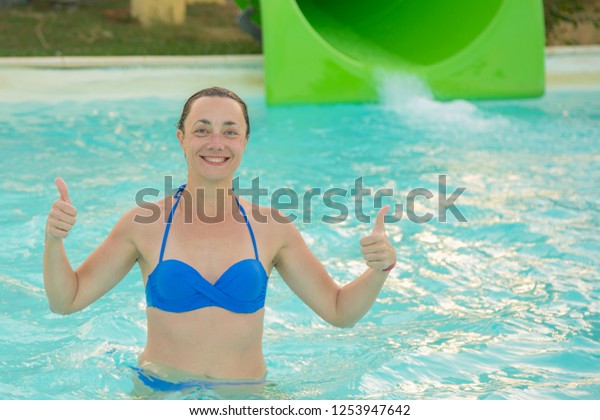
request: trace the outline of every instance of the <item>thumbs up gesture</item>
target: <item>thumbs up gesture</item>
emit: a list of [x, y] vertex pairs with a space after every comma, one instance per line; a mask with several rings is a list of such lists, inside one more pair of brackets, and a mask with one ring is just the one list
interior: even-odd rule
[[360, 239], [361, 249], [367, 265], [375, 270], [384, 271], [389, 271], [394, 265], [396, 261], [396, 253], [394, 248], [388, 239], [385, 231], [384, 218], [390, 209], [390, 205], [386, 205], [378, 212], [373, 229], [371, 234]]
[[62, 178], [59, 177], [54, 180], [59, 193], [59, 198], [53, 202], [46, 225], [46, 234], [53, 239], [61, 239], [67, 236], [69, 231], [75, 223], [76, 219], [76, 210], [70, 200], [66, 183]]

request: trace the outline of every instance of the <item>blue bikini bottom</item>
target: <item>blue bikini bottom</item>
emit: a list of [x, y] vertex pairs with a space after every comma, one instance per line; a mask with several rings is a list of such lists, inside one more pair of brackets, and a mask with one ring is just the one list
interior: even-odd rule
[[173, 382], [162, 379], [154, 375], [147, 370], [135, 366], [131, 366], [133, 370], [137, 373], [138, 378], [142, 381], [142, 383], [156, 391], [169, 392], [187, 390], [191, 388], [204, 389], [210, 389], [215, 387], [249, 385], [262, 385], [267, 382], [266, 377], [259, 380], [233, 380], [229, 381], [225, 380], [197, 379], [178, 382]]

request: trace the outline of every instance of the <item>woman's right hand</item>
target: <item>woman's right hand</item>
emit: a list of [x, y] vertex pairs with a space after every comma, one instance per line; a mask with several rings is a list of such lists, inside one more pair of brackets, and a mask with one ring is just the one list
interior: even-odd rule
[[70, 200], [66, 183], [62, 178], [59, 177], [54, 180], [60, 196], [60, 197], [53, 202], [48, 218], [46, 228], [46, 234], [53, 239], [61, 239], [67, 236], [70, 230], [76, 222], [76, 210]]

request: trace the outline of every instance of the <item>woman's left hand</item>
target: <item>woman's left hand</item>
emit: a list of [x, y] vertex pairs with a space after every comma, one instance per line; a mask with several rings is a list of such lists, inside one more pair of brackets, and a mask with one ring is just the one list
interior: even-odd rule
[[394, 265], [396, 261], [396, 253], [394, 248], [388, 239], [385, 231], [384, 218], [390, 209], [390, 205], [386, 205], [378, 212], [374, 226], [371, 234], [360, 239], [361, 249], [367, 265], [376, 270], [382, 271]]

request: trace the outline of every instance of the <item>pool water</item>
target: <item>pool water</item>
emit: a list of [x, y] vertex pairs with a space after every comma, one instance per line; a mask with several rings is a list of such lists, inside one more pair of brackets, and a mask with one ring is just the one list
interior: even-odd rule
[[[248, 97], [253, 131], [239, 174], [241, 186], [249, 187], [256, 176], [269, 191], [288, 186], [301, 194], [312, 188], [351, 188], [361, 176], [365, 188], [391, 188], [395, 194], [383, 202], [407, 205], [407, 193], [414, 188], [429, 188], [435, 198], [417, 198], [415, 213], [436, 215], [429, 223], [414, 223], [405, 216], [386, 230], [397, 249], [398, 263], [370, 312], [352, 329], [338, 329], [323, 322], [290, 291], [274, 269], [271, 275], [266, 305], [264, 347], [270, 381], [262, 394], [247, 394], [241, 398], [298, 399], [428, 399], [437, 398], [502, 399], [600, 399], [600, 201], [600, 91], [554, 91], [537, 100], [437, 103], [424, 94], [400, 95], [391, 86], [383, 105], [304, 106], [268, 108], [262, 98]], [[1, 171], [0, 272], [0, 399], [131, 399], [132, 368], [145, 344], [145, 303], [141, 274], [137, 267], [112, 291], [80, 313], [65, 317], [50, 313], [43, 288], [42, 265], [45, 220], [52, 201], [58, 197], [52, 179], [64, 177], [79, 218], [66, 242], [67, 254], [75, 268], [97, 247], [123, 212], [135, 205], [135, 192], [148, 187], [164, 190], [165, 177], [172, 177], [174, 185], [185, 182], [186, 167], [173, 130], [184, 98], [88, 99], [78, 101], [0, 102]], [[320, 223], [321, 216], [339, 214], [314, 198], [311, 223], [295, 222], [309, 245], [335, 279], [343, 285], [364, 272], [358, 241], [373, 225], [361, 222], [352, 211], [343, 223]], [[458, 188], [467, 188], [454, 203], [468, 221], [460, 222], [448, 211], [446, 223], [439, 220], [437, 211], [438, 175], [446, 175], [448, 196]], [[215, 391], [200, 389], [190, 394], [171, 393], [156, 398], [221, 398]], [[374, 214], [373, 204], [365, 199], [365, 213]], [[353, 206], [352, 197], [336, 200]]]

